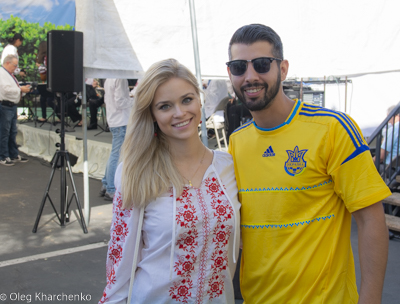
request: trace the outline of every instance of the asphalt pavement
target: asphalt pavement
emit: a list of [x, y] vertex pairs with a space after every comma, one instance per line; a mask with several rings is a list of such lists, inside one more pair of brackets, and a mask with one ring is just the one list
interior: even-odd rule
[[[0, 166], [0, 303], [97, 303], [101, 296], [106, 283], [105, 268], [107, 245], [112, 214], [112, 203], [98, 196], [101, 185], [100, 180], [89, 179], [90, 218], [87, 234], [83, 233], [75, 199], [71, 203], [71, 218], [62, 228], [48, 198], [46, 200], [36, 233], [32, 232], [45, 191], [49, 182], [52, 170], [48, 163], [36, 158], [26, 156], [30, 161], [26, 163], [19, 163], [11, 167]], [[400, 304], [399, 288], [400, 274], [400, 238], [390, 240], [389, 257], [382, 304]], [[50, 198], [56, 208], [60, 209], [60, 181], [61, 171], [56, 168], [49, 190]], [[83, 207], [83, 174], [73, 174], [73, 179], [76, 186], [78, 199]], [[360, 282], [360, 272], [358, 264], [357, 241], [357, 228], [353, 221], [352, 241], [356, 265], [357, 278]], [[73, 190], [67, 177], [69, 186], [67, 192], [70, 197]], [[240, 299], [236, 303], [243, 303]]]

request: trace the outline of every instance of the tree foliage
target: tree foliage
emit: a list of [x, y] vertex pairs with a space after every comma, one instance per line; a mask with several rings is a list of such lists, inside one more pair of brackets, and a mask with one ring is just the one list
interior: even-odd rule
[[18, 48], [19, 60], [19, 66], [22, 68], [26, 68], [28, 76], [26, 80], [29, 81], [37, 81], [38, 77], [38, 73], [36, 65], [35, 65], [38, 47], [40, 42], [47, 40], [47, 32], [51, 30], [72, 30], [73, 26], [67, 24], [64, 26], [57, 26], [54, 24], [46, 21], [42, 27], [37, 23], [30, 23], [18, 17], [11, 15], [9, 19], [6, 20], [0, 19], [0, 31], [1, 35], [0, 40], [0, 52], [2, 52], [4, 48], [13, 37], [15, 33], [20, 33], [24, 39], [22, 45]]

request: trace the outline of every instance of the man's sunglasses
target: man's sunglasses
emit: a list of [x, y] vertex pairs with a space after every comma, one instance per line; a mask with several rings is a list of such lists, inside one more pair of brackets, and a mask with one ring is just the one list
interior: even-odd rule
[[226, 63], [229, 68], [232, 75], [236, 76], [240, 76], [242, 75], [246, 72], [247, 68], [249, 62], [252, 62], [254, 70], [258, 73], [262, 74], [266, 73], [270, 70], [271, 64], [271, 62], [275, 60], [280, 61], [282, 61], [282, 59], [270, 57], [259, 57], [261, 58], [257, 58], [250, 60], [236, 60], [230, 61]]

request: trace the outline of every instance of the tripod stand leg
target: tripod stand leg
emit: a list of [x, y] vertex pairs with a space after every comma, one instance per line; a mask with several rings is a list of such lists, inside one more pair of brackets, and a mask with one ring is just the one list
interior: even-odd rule
[[107, 122], [104, 128], [102, 127], [98, 124], [98, 127], [103, 131], [101, 131], [98, 133], [93, 136], [96, 136], [104, 132], [108, 132], [110, 131], [106, 131], [108, 127], [108, 126]]
[[[76, 202], [80, 217], [80, 219], [82, 227], [84, 233], [88, 233], [84, 218], [81, 205], [78, 197], [76, 188], [73, 177], [69, 157], [69, 153], [67, 152], [66, 151], [65, 156], [68, 168], [70, 179], [73, 189], [73, 194], [75, 197]], [[66, 213], [68, 213], [69, 205], [69, 203], [67, 207]], [[72, 197], [71, 200], [72, 202]]]
[[[44, 208], [45, 202], [49, 195], [49, 192], [50, 188], [54, 175], [56, 169], [56, 165], [58, 161], [59, 157], [59, 151], [57, 151], [56, 154], [55, 160], [53, 164], [51, 173], [49, 181], [45, 190], [44, 196], [43, 196], [42, 200], [37, 217], [33, 228], [32, 232], [35, 233], [37, 232], [37, 228]], [[56, 214], [58, 218], [58, 214], [56, 212]]]
[[60, 205], [61, 211], [60, 209], [61, 221], [61, 227], [65, 227], [65, 217], [66, 203], [65, 205], [66, 197], [66, 187], [67, 189], [66, 180], [66, 172], [65, 161], [65, 157], [64, 157], [66, 152], [62, 152], [61, 161], [61, 178], [60, 183], [61, 181], [60, 192]]
[[[65, 150], [65, 131], [64, 120], [65, 116], [63, 104], [64, 97], [61, 93], [61, 130], [56, 133], [60, 133], [61, 143], [55, 145], [61, 148], [56, 153], [52, 167], [52, 173], [43, 198], [33, 230], [34, 234], [36, 232], [46, 199], [49, 198], [51, 204], [60, 222], [61, 227], [66, 227], [64, 223], [66, 219], [69, 220], [69, 208], [70, 202], [68, 202], [67, 193], [66, 170], [68, 165], [70, 179], [73, 187], [73, 195], [71, 198], [71, 202], [74, 195], [75, 197], [81, 220], [81, 226], [84, 232], [84, 233], [88, 233], [87, 228], [85, 223], [81, 206], [77, 193], [75, 184], [73, 178], [72, 171], [70, 163], [68, 151]], [[61, 205], [60, 217], [49, 195], [49, 191], [52, 180], [53, 179], [55, 170], [58, 165], [59, 159], [60, 161], [61, 174], [60, 181], [61, 182], [60, 189], [60, 207]]]

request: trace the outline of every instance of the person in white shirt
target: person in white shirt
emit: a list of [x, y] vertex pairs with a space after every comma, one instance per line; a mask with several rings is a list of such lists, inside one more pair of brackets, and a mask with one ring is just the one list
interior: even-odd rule
[[[23, 39], [22, 35], [18, 33], [16, 33], [13, 37], [13, 38], [9, 40], [9, 43], [3, 50], [1, 58], [1, 65], [3, 65], [4, 59], [9, 55], [14, 55], [16, 56], [18, 61], [19, 61], [19, 57], [18, 53], [17, 48], [22, 45]], [[16, 75], [21, 75], [19, 76], [25, 77], [26, 76], [25, 72], [21, 71], [18, 66], [17, 67], [13, 73]]]
[[196, 78], [189, 70], [173, 58], [152, 64], [136, 89], [134, 108], [131, 112], [125, 140], [121, 152], [121, 162], [116, 173], [116, 191], [113, 203], [113, 216], [106, 267], [107, 281], [100, 303], [133, 303], [137, 304], [158, 303], [234, 303], [233, 279], [239, 250], [240, 234], [239, 202], [232, 157], [225, 152], [209, 150], [201, 141], [198, 135], [198, 127], [201, 117], [200, 89]]
[[27, 159], [23, 158], [19, 155], [18, 148], [16, 143], [17, 127], [17, 105], [20, 101], [21, 93], [27, 93], [31, 90], [31, 85], [19, 86], [19, 85], [17, 80], [13, 74], [18, 65], [18, 58], [14, 55], [9, 55], [4, 58], [3, 65], [0, 69], [0, 164], [7, 166], [12, 166], [16, 161], [23, 162], [29, 161]]
[[107, 163], [105, 175], [102, 180], [102, 187], [99, 194], [104, 197], [105, 200], [112, 200], [115, 192], [114, 179], [115, 172], [117, 167], [120, 153], [120, 149], [124, 141], [126, 129], [126, 125], [128, 124], [129, 116], [133, 103], [133, 98], [129, 98], [129, 88], [127, 79], [106, 79], [104, 86], [105, 93], [104, 97], [104, 101], [106, 105], [106, 116], [108, 125], [112, 134], [112, 148], [110, 156]]

